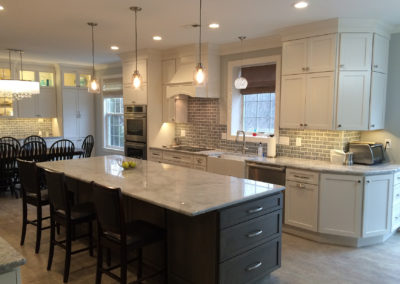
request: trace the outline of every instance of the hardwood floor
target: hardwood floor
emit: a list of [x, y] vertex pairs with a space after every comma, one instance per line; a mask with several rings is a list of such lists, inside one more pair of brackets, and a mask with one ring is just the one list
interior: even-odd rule
[[[321, 244], [306, 240], [287, 234], [283, 234], [282, 247], [282, 267], [271, 274], [270, 278], [260, 282], [264, 284], [275, 283], [388, 283], [400, 283], [400, 233], [397, 233], [384, 244], [359, 249]], [[51, 272], [46, 270], [49, 245], [49, 231], [43, 231], [40, 254], [34, 254], [35, 238], [35, 230], [34, 226], [28, 226], [26, 239], [24, 247], [19, 246], [21, 230], [21, 213], [22, 209], [21, 200], [12, 198], [3, 194], [0, 197], [0, 235], [27, 258], [27, 262], [21, 269], [22, 283], [39, 284], [62, 283], [62, 279], [64, 263], [64, 251], [56, 248]], [[73, 256], [71, 261], [70, 278], [69, 283], [94, 283], [96, 259], [85, 252]], [[114, 283], [116, 282], [105, 276], [102, 283]], [[31, 219], [35, 216], [33, 210], [28, 212]], [[135, 278], [131, 273], [130, 277], [133, 281]], [[49, 213], [46, 209], [44, 217]]]

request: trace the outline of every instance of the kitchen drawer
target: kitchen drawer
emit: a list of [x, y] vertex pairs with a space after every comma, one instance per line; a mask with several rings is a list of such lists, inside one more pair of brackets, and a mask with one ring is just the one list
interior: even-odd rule
[[396, 204], [393, 208], [392, 225], [392, 232], [400, 227], [400, 204]]
[[294, 181], [296, 182], [312, 184], [317, 185], [319, 184], [319, 173], [317, 172], [307, 171], [294, 169], [288, 168], [286, 171], [286, 180]]
[[189, 163], [187, 163], [177, 160], [179, 161], [163, 160], [162, 162], [166, 164], [168, 164], [178, 166], [189, 168], [193, 168], [193, 164]]
[[281, 232], [281, 209], [270, 213], [229, 228], [225, 229], [220, 232], [220, 260], [222, 261], [249, 250], [253, 247], [257, 246], [269, 239], [278, 237]]
[[202, 166], [194, 165], [193, 168], [199, 170], [206, 171], [207, 170], [206, 166]]
[[195, 168], [199, 166], [199, 167], [203, 167], [206, 168], [207, 164], [207, 157], [203, 156], [195, 155], [193, 157], [194, 162], [194, 166]]
[[149, 160], [157, 162], [162, 162], [162, 158], [163, 152], [162, 150], [154, 149], [150, 149], [150, 151]]
[[220, 264], [220, 274], [219, 283], [239, 284], [248, 283], [250, 282], [266, 276], [274, 270], [280, 267], [281, 263], [281, 257], [280, 253], [281, 249], [281, 238], [276, 238], [261, 245], [245, 253]]
[[181, 164], [193, 164], [193, 155], [180, 153], [167, 151], [163, 151], [163, 160], [166, 161], [173, 161], [178, 162]]
[[393, 204], [399, 204], [400, 202], [400, 184], [399, 184], [395, 186], [394, 185], [393, 198]]
[[280, 209], [282, 208], [282, 194], [278, 193], [271, 196], [269, 196], [255, 200], [250, 201], [242, 204], [225, 209], [220, 212], [220, 228], [226, 228], [230, 226], [235, 225], [240, 223], [263, 215]]
[[398, 173], [397, 171], [394, 175], [394, 185], [396, 185], [400, 184], [400, 170]]

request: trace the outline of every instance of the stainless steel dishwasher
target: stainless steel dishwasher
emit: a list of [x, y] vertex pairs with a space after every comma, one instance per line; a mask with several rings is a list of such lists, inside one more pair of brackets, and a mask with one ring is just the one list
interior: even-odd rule
[[285, 186], [286, 167], [281, 166], [277, 166], [267, 165], [262, 163], [252, 162], [247, 162], [246, 166], [247, 178], [253, 180], [265, 182]]

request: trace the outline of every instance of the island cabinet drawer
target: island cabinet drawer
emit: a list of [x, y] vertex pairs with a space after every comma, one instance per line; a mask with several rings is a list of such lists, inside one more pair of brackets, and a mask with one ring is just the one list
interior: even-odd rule
[[162, 162], [162, 158], [163, 154], [162, 150], [154, 149], [150, 149], [150, 151], [149, 160], [157, 162]]
[[291, 169], [290, 168], [286, 170], [286, 180], [288, 180], [298, 182], [311, 184], [318, 185], [319, 183], [319, 174], [318, 172], [306, 171], [303, 170]]
[[183, 165], [184, 164], [188, 164], [193, 165], [193, 155], [180, 153], [174, 152], [164, 151], [163, 154], [163, 160], [166, 161], [171, 161], [176, 162]]
[[280, 267], [281, 263], [281, 258], [280, 254], [281, 248], [281, 238], [275, 238], [249, 251], [227, 261], [219, 265], [220, 267], [219, 284], [242, 284], [251, 282], [267, 275], [272, 271]]
[[281, 209], [282, 205], [282, 194], [278, 193], [273, 195], [262, 198], [255, 200], [250, 201], [242, 204], [225, 209], [220, 211], [220, 227], [221, 229], [229, 227], [246, 221], [266, 214], [277, 210]]
[[279, 237], [281, 233], [281, 209], [240, 224], [225, 229], [220, 232], [220, 261], [223, 261], [236, 255], [238, 255], [270, 239]]

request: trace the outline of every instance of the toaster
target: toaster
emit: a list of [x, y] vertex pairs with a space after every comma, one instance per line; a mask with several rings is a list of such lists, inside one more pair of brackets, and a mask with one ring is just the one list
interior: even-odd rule
[[349, 142], [349, 152], [353, 152], [353, 163], [358, 164], [371, 165], [380, 163], [384, 161], [384, 151], [383, 144], [371, 142], [362, 142], [359, 141], [355, 142]]

